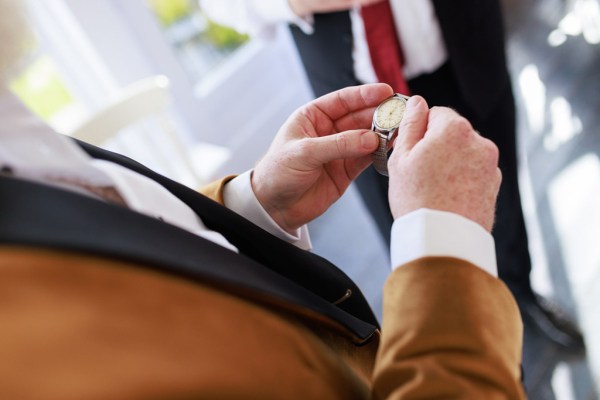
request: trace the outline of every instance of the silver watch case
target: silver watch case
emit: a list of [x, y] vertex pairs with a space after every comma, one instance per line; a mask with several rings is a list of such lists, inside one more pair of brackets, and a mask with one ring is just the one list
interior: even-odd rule
[[377, 113], [379, 110], [381, 105], [394, 98], [402, 99], [406, 103], [410, 97], [397, 93], [396, 93], [383, 101], [375, 111], [373, 118], [371, 130], [377, 133], [379, 137], [379, 145], [376, 151], [372, 155], [373, 165], [377, 171], [384, 176], [388, 176], [387, 164], [392, 144], [397, 135], [398, 129], [402, 119], [398, 123], [398, 124], [390, 128], [383, 128], [377, 125]]

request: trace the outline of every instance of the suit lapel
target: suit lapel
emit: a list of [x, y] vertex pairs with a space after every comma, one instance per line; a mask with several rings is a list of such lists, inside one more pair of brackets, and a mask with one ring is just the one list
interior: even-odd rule
[[305, 33], [295, 25], [290, 25], [291, 32], [312, 88], [316, 96], [320, 96], [347, 86], [360, 84], [354, 75], [352, 53], [352, 28], [350, 14], [346, 11], [314, 14], [314, 32], [310, 34]]
[[[157, 181], [197, 212], [207, 226], [220, 232], [243, 253], [238, 255], [188, 232], [137, 213], [68, 192], [9, 178], [1, 178], [0, 208], [2, 212], [0, 238], [4, 242], [25, 243], [84, 251], [146, 263], [164, 271], [196, 279], [253, 290], [304, 306], [336, 320], [362, 338], [369, 336], [377, 322], [360, 291], [345, 274], [325, 260], [313, 254], [301, 250], [276, 238], [222, 206], [188, 188], [158, 174], [130, 159], [82, 143], [83, 148], [93, 156], [115, 162], [132, 169]], [[350, 289], [354, 294], [337, 307], [331, 305]]]

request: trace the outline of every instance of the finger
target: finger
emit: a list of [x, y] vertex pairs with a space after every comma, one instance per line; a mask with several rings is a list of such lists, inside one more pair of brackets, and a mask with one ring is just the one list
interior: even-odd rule
[[487, 139], [479, 135], [470, 122], [455, 111], [451, 109], [443, 107], [435, 107], [431, 109], [427, 134], [431, 139], [440, 140], [449, 145], [461, 147], [465, 146], [469, 143], [480, 146], [487, 140], [489, 148], [495, 148], [495, 145]]
[[341, 132], [350, 130], [361, 129], [370, 129], [373, 121], [373, 116], [376, 106], [372, 106], [343, 116], [337, 120], [333, 122], [334, 132]]
[[445, 107], [434, 107], [430, 110], [429, 117], [429, 124], [428, 122], [429, 131], [433, 134], [462, 133], [468, 131], [476, 134], [470, 122], [455, 111], [453, 109]]
[[358, 158], [372, 153], [377, 147], [379, 143], [377, 136], [374, 132], [367, 130], [353, 130], [322, 137], [305, 139], [299, 141], [300, 147], [301, 158], [308, 161], [311, 167], [317, 167], [321, 165], [335, 160], [353, 158]]
[[388, 84], [369, 84], [345, 88], [325, 95], [309, 103], [308, 107], [313, 109], [317, 112], [322, 114], [331, 120], [334, 121], [348, 114], [367, 108], [376, 106], [386, 98], [394, 94], [392, 89]]
[[429, 109], [425, 100], [419, 96], [412, 96], [407, 103], [405, 114], [399, 127], [398, 136], [394, 148], [404, 153], [410, 151], [424, 136], [428, 125]]
[[368, 166], [372, 164], [372, 159], [371, 155], [361, 157], [350, 160], [347, 160], [345, 165], [346, 169], [347, 175], [349, 179], [353, 180], [363, 172]]

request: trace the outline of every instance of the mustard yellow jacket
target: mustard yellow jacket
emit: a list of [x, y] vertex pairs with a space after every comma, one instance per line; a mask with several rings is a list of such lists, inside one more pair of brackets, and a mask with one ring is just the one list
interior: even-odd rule
[[[518, 309], [508, 290], [500, 281], [464, 261], [448, 258], [426, 258], [401, 267], [391, 274], [384, 289], [384, 309], [382, 330], [358, 345], [352, 334], [326, 317], [286, 302], [271, 305], [261, 301], [260, 294], [244, 296], [209, 283], [204, 284], [145, 268], [145, 264], [63, 250], [3, 243], [0, 250], [0, 399], [10, 399], [340, 399], [517, 399], [525, 397], [520, 383], [521, 325]], [[206, 188], [205, 193], [220, 201], [222, 181]]]

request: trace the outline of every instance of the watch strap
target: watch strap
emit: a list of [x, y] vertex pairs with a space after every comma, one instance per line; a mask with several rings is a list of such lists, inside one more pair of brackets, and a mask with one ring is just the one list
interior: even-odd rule
[[379, 140], [379, 144], [377, 149], [372, 155], [373, 165], [377, 172], [385, 176], [388, 176], [388, 170], [387, 166], [388, 160], [388, 138], [387, 134], [381, 133], [376, 131]]

